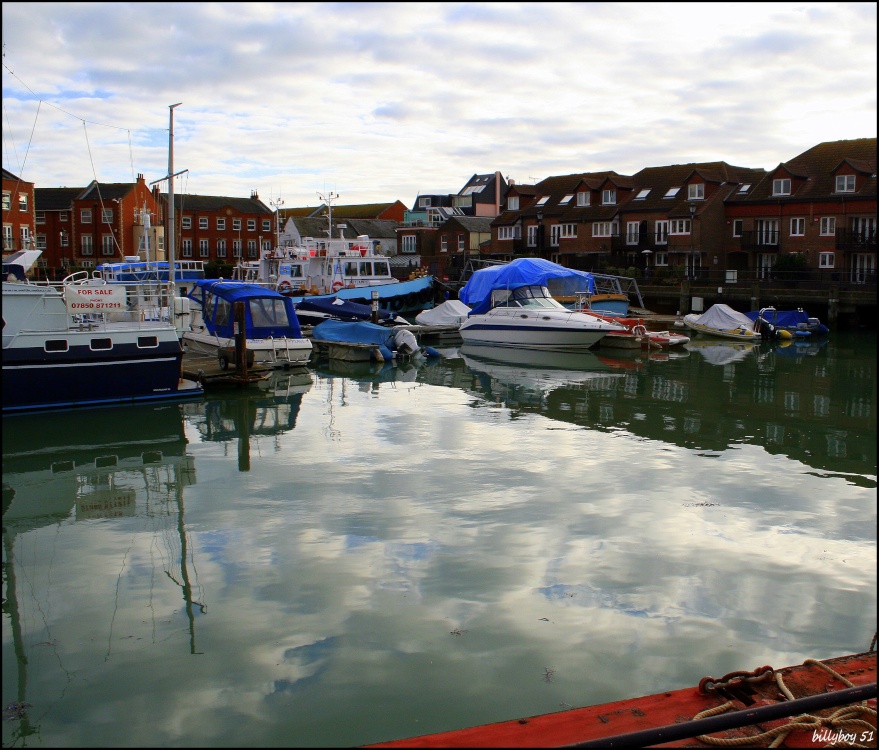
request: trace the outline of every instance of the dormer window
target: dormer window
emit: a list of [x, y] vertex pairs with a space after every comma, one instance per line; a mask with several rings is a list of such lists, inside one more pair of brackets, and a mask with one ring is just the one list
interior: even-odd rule
[[512, 211], [519, 210], [519, 196], [510, 196], [507, 200], [507, 209]]
[[419, 200], [419, 206], [424, 207], [430, 207], [431, 205], [431, 197], [420, 197]]
[[559, 205], [566, 205], [570, 202], [573, 197], [573, 194], [568, 194], [563, 197], [563, 198], [559, 203]]
[[548, 194], [547, 196], [543, 196], [537, 201], [535, 205], [538, 206], [543, 206], [548, 200], [550, 196]]
[[634, 200], [645, 200], [648, 195], [652, 190], [648, 188], [646, 189], [642, 189], [636, 196]]
[[781, 195], [791, 195], [791, 179], [775, 179], [773, 182], [773, 188], [772, 195], [776, 196]]
[[577, 193], [577, 206], [586, 207], [591, 205], [590, 195], [592, 195], [587, 191]]
[[612, 205], [616, 204], [616, 189], [606, 189], [602, 191], [602, 205]]
[[704, 200], [704, 183], [696, 183], [688, 185], [688, 200]]
[[680, 189], [680, 185], [669, 189], [664, 196], [664, 199], [670, 199], [675, 197]]
[[751, 186], [751, 184], [742, 184], [739, 189], [738, 192], [739, 196], [747, 193]]
[[838, 175], [835, 179], [836, 186], [835, 193], [854, 192], [855, 190], [855, 175]]

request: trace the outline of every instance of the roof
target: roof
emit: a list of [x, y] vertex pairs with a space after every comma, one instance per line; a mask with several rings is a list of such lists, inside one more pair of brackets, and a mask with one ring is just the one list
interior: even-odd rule
[[35, 210], [42, 211], [65, 211], [71, 209], [73, 201], [85, 188], [82, 187], [69, 188], [65, 187], [57, 188], [35, 188], [34, 195]]
[[[258, 198], [244, 198], [224, 196], [206, 196], [191, 194], [174, 194], [175, 210], [183, 210], [216, 212], [229, 207], [239, 213], [245, 214], [250, 213], [270, 215], [274, 213]], [[160, 193], [160, 199], [167, 205], [168, 193]]]
[[[400, 224], [393, 220], [382, 220], [378, 219], [366, 220], [333, 215], [333, 238], [339, 238], [341, 231], [341, 236], [346, 239], [355, 239], [360, 235], [367, 235], [372, 239], [396, 239], [396, 229]], [[302, 217], [294, 216], [288, 218], [288, 222], [292, 222], [301, 237], [327, 238], [328, 223], [326, 217]], [[346, 224], [345, 228], [340, 230], [339, 224]]]
[[481, 217], [459, 216], [454, 216], [449, 218], [449, 222], [455, 222], [471, 233], [490, 233], [493, 219], [493, 217]]
[[77, 200], [100, 200], [104, 201], [123, 198], [129, 194], [134, 188], [136, 183], [100, 183], [94, 181], [81, 191], [75, 198]]

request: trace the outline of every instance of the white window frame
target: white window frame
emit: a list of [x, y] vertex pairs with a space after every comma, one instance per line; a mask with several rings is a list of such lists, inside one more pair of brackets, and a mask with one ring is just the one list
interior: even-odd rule
[[626, 245], [637, 245], [639, 241], [640, 227], [640, 221], [631, 221], [626, 223]]
[[732, 219], [732, 236], [736, 238], [741, 237], [743, 233], [743, 219]]
[[250, 231], [255, 231], [256, 229], [256, 220], [254, 219], [248, 219], [247, 222], [247, 230]]
[[192, 239], [186, 238], [182, 240], [182, 256], [186, 258], [191, 258], [193, 253]]
[[401, 253], [415, 254], [417, 250], [417, 240], [416, 235], [403, 235], [401, 238]]
[[271, 220], [267, 219], [263, 219], [265, 220], [262, 220], [262, 230], [265, 231], [271, 231]]
[[535, 204], [535, 206], [543, 206], [547, 202], [550, 197], [549, 195], [545, 195], [547, 196], [542, 196]]
[[778, 178], [773, 180], [773, 184], [772, 195], [775, 196], [791, 195], [791, 180], [788, 178]]
[[81, 235], [81, 243], [80, 248], [82, 256], [93, 256], [94, 254], [93, 240], [91, 234]]
[[806, 219], [801, 217], [790, 218], [789, 230], [790, 236], [805, 236], [805, 229]]
[[219, 231], [224, 231], [226, 228], [226, 219], [221, 217], [216, 217], [216, 229]]
[[680, 185], [675, 187], [669, 188], [663, 197], [665, 199], [670, 199], [675, 198], [680, 189]]
[[465, 252], [466, 247], [465, 244], [465, 233], [458, 233], [458, 252], [461, 253]]
[[233, 231], [240, 231], [242, 228], [242, 220], [239, 218], [232, 218], [232, 227]]
[[103, 208], [102, 211], [102, 223], [107, 224], [113, 224], [113, 208]]
[[669, 235], [687, 235], [691, 234], [691, 219], [674, 219], [669, 221]]
[[835, 193], [842, 193], [855, 192], [856, 179], [855, 175], [837, 175], [835, 179]]
[[560, 238], [577, 238], [577, 223], [566, 223], [560, 225]]
[[835, 236], [836, 232], [836, 217], [820, 217], [820, 236]]
[[45, 211], [35, 211], [35, 224], [45, 224], [46, 220]]
[[208, 221], [208, 217], [199, 217], [199, 230], [208, 230], [209, 228]]
[[835, 267], [835, 252], [819, 252], [819, 269], [831, 269]]
[[574, 195], [575, 194], [566, 194], [561, 200], [558, 205], [566, 205], [570, 202]]
[[183, 216], [181, 220], [181, 228], [188, 230], [192, 228], [192, 216]]
[[7, 191], [3, 191], [2, 196], [2, 210], [7, 211], [11, 210], [11, 193]]
[[209, 245], [209, 239], [199, 239], [199, 257], [206, 258], [210, 258]]
[[655, 222], [654, 235], [654, 241], [656, 245], [665, 245], [668, 243], [669, 227], [669, 220], [658, 220]]
[[651, 188], [646, 188], [639, 191], [639, 193], [635, 196], [634, 200], [640, 201], [645, 200], [651, 191]]
[[616, 205], [617, 193], [615, 189], [603, 189], [602, 192], [602, 205]]
[[688, 185], [688, 200], [704, 200], [704, 190], [705, 186], [704, 183], [694, 183]]
[[65, 248], [69, 246], [69, 235], [67, 231], [62, 231], [60, 234], [60, 239], [59, 246]]
[[28, 212], [28, 205], [29, 205], [27, 193], [21, 192], [23, 193], [19, 193], [19, 212]]
[[592, 236], [599, 238], [606, 238], [615, 236], [615, 231], [618, 227], [617, 222], [593, 222], [592, 227]]
[[227, 248], [225, 239], [217, 239], [217, 258], [223, 258], [227, 257]]
[[527, 247], [537, 247], [537, 235], [539, 227], [538, 225], [529, 225], [527, 228]]
[[513, 211], [519, 210], [519, 205], [520, 201], [519, 196], [512, 196], [507, 199], [507, 209]]
[[517, 225], [498, 227], [498, 240], [513, 240], [521, 238], [521, 226], [517, 224]]
[[247, 254], [249, 259], [256, 259], [258, 254], [257, 251], [257, 241], [252, 239], [247, 239]]
[[444, 253], [448, 253], [448, 235], [443, 234], [440, 239], [440, 252]]
[[45, 250], [47, 246], [46, 243], [47, 239], [45, 234], [36, 234], [36, 241], [35, 248], [39, 250]]
[[115, 252], [115, 244], [113, 234], [103, 234], [101, 240], [101, 255], [107, 257], [112, 257]]
[[80, 211], [80, 223], [85, 224], [92, 224], [92, 212], [90, 208], [82, 208]]
[[424, 196], [419, 198], [418, 205], [421, 207], [430, 207], [432, 204], [432, 198], [429, 196]]
[[655, 266], [668, 266], [668, 254], [665, 252], [657, 252], [654, 254], [653, 261]]
[[591, 193], [588, 191], [582, 191], [577, 193], [577, 200], [576, 205], [580, 207], [589, 207], [591, 204]]

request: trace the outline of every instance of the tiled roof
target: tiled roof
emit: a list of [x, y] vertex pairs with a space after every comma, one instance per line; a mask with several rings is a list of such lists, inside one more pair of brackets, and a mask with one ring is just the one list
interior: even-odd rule
[[135, 187], [135, 183], [97, 183], [93, 182], [83, 190], [76, 198], [78, 200], [100, 200], [104, 201], [123, 198], [129, 194]]
[[[730, 165], [722, 162], [694, 163], [645, 168], [634, 175], [634, 180], [636, 187], [632, 199], [624, 205], [627, 210], [661, 211], [671, 216], [682, 215], [689, 215], [689, 205], [688, 192], [684, 185], [695, 172], [704, 182], [719, 184], [727, 183], [737, 188], [742, 184], [756, 184], [766, 174], [765, 170]], [[637, 195], [644, 189], [651, 189], [645, 198], [636, 200]], [[679, 188], [678, 192], [671, 197], [665, 197], [672, 188]], [[730, 194], [725, 190], [719, 193], [721, 199]], [[705, 205], [705, 201], [698, 201], [697, 208]], [[715, 196], [708, 196], [708, 203]]]
[[[269, 215], [274, 212], [257, 198], [244, 198], [220, 196], [205, 196], [190, 194], [174, 194], [175, 210], [182, 211], [186, 210], [216, 212], [229, 208], [243, 214], [262, 214]], [[168, 193], [161, 193], [160, 196], [163, 202], [167, 204]]]
[[[372, 239], [392, 239], [396, 237], [395, 229], [399, 226], [398, 222], [391, 220], [382, 220], [374, 219], [368, 220], [344, 217], [337, 217], [334, 211], [333, 230], [333, 238], [340, 238], [340, 230], [344, 239], [354, 239], [359, 235], [366, 234]], [[294, 217], [290, 218], [301, 237], [327, 238], [327, 231], [328, 223], [326, 217]], [[341, 231], [338, 226], [341, 222], [347, 226]]]
[[450, 222], [455, 222], [469, 232], [474, 233], [490, 233], [493, 217], [481, 217], [459, 216], [450, 217]]
[[85, 189], [82, 187], [74, 188], [35, 188], [34, 195], [35, 210], [42, 211], [60, 211], [71, 210], [73, 200]]

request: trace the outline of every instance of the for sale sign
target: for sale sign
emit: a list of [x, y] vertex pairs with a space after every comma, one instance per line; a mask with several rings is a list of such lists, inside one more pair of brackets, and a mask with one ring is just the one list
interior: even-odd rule
[[118, 311], [126, 310], [126, 293], [124, 288], [107, 285], [99, 286], [72, 286], [65, 287], [65, 298], [68, 310], [72, 314], [99, 313]]

